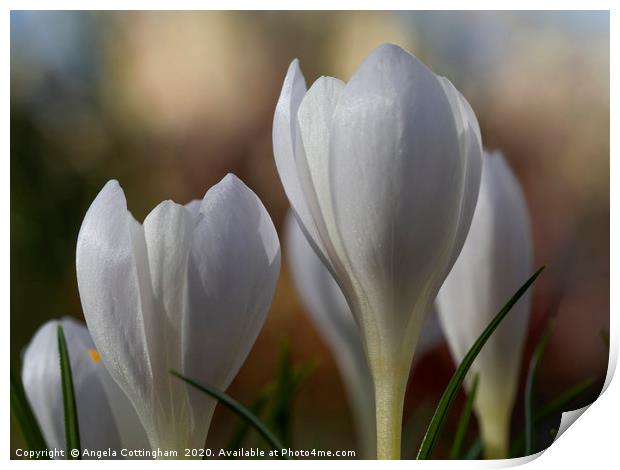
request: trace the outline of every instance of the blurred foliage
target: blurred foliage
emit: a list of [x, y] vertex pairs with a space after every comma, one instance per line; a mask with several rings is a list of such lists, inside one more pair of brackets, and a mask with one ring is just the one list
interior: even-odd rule
[[11, 280], [11, 311], [12, 317], [11, 328], [12, 348], [23, 346], [37, 327], [47, 319], [64, 315], [75, 296], [62, 288], [68, 279], [74, 280], [74, 264], [66, 262], [74, 257], [77, 230], [84, 214], [86, 198], [91, 194], [84, 179], [77, 172], [62, 164], [57, 154], [61, 152], [53, 143], [46, 141], [27, 116], [14, 110], [11, 115], [11, 185]]
[[299, 365], [294, 366], [292, 362], [290, 351], [290, 345], [288, 341], [284, 340], [281, 344], [279, 358], [278, 377], [274, 387], [273, 400], [269, 414], [268, 422], [271, 423], [272, 427], [279, 436], [285, 446], [293, 446], [293, 442], [291, 426], [292, 416], [293, 410], [292, 403], [297, 392], [317, 366], [317, 362], [313, 360], [307, 361]]
[[473, 408], [473, 404], [477, 393], [479, 379], [479, 375], [477, 373], [473, 379], [470, 391], [468, 394], [466, 403], [461, 413], [451, 449], [449, 455], [449, 459], [462, 459], [461, 449], [465, 435], [469, 426]]
[[[285, 447], [293, 447], [292, 423], [294, 412], [293, 402], [300, 389], [316, 368], [318, 364], [316, 360], [310, 360], [294, 366], [290, 353], [290, 346], [287, 340], [281, 340], [278, 363], [278, 376], [263, 387], [249, 409], [259, 417], [263, 416], [267, 427], [275, 433]], [[250, 429], [247, 422], [241, 422], [235, 430], [226, 448], [230, 450], [235, 450], [242, 446]]]
[[[20, 375], [11, 368], [10, 375], [10, 396], [11, 416], [17, 421], [21, 435], [26, 445], [26, 450], [43, 452], [48, 449], [43, 436], [39, 425], [26, 395]], [[40, 455], [39, 459], [47, 459], [48, 457]]]
[[472, 345], [455, 371], [440, 399], [422, 442], [416, 458], [424, 460], [431, 458], [438, 441], [442, 429], [469, 370], [478, 355], [488, 340], [517, 302], [527, 291], [545, 268], [543, 265], [526, 281], [499, 311]]
[[[66, 450], [65, 454], [67, 459], [71, 460], [76, 459], [81, 460], [82, 453], [77, 406], [73, 381], [73, 377], [70, 357], [64, 334], [63, 327], [59, 324], [57, 328], [57, 339], [60, 367], [61, 382], [63, 402], [64, 422]], [[77, 450], [77, 458], [72, 454]]]

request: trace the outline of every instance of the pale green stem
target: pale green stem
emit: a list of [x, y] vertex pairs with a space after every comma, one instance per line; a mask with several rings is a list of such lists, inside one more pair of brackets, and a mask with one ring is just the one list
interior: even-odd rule
[[495, 413], [488, 413], [480, 417], [479, 421], [481, 429], [481, 433], [484, 445], [484, 455], [485, 459], [504, 459], [508, 457], [510, 428], [509, 425], [509, 418], [506, 413], [497, 412]]
[[382, 460], [399, 460], [401, 455], [401, 442], [403, 411], [405, 394], [412, 360], [424, 315], [418, 313], [427, 311], [426, 302], [421, 302], [420, 312], [414, 311], [409, 322], [404, 326], [398, 323], [379, 325], [383, 331], [383, 335], [379, 335], [377, 329], [370, 328], [366, 330], [366, 339], [365, 343], [368, 362], [372, 376], [375, 394], [377, 459]]
[[376, 411], [377, 449], [377, 458], [382, 460], [391, 459], [400, 459], [401, 445], [402, 419], [405, 393], [408, 374], [408, 370], [404, 372], [402, 368], [396, 367], [385, 367], [373, 374], [374, 380]]

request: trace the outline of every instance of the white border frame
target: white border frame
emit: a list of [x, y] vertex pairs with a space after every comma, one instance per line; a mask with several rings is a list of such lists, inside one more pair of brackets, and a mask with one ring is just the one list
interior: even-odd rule
[[[612, 243], [610, 247], [610, 350], [609, 367], [603, 393], [581, 416], [578, 423], [565, 431], [549, 448], [535, 456], [503, 461], [413, 461], [384, 462], [362, 461], [354, 463], [363, 467], [375, 465], [418, 466], [425, 468], [462, 468], [471, 469], [511, 467], [526, 464], [529, 469], [547, 470], [550, 466], [564, 468], [611, 468], [618, 460], [616, 456], [618, 443], [614, 428], [620, 415], [620, 386], [617, 379], [612, 380], [618, 357], [618, 340], [620, 331], [617, 313], [620, 309], [618, 275], [619, 250]], [[88, 1], [89, 9], [114, 10], [148, 9], [153, 10], [188, 10], [215, 9], [229, 10], [252, 9], [345, 10], [351, 7], [361, 10], [403, 10], [416, 9], [449, 10], [453, 9], [496, 10], [528, 9], [535, 10], [610, 10], [610, 118], [610, 155], [618, 155], [618, 119], [619, 99], [616, 85], [620, 82], [617, 51], [618, 12], [613, 9], [613, 2], [599, 0], [555, 2], [546, 0], [504, 1], [499, 8], [496, 2], [475, 0], [466, 2], [436, 0], [419, 2], [385, 0], [379, 3], [366, 0], [352, 2], [317, 0], [292, 4], [279, 1], [256, 2], [228, 0], [220, 1], [177, 0], [173, 2], [126, 0]], [[0, 43], [5, 71], [2, 77], [3, 90], [2, 139], [4, 150], [0, 208], [3, 222], [2, 239], [2, 259], [10, 261], [10, 90], [10, 10], [48, 9], [71, 10], [84, 8], [84, 2], [69, 0], [52, 2], [40, 0], [10, 1], [5, 2], [4, 14], [0, 20], [2, 32]], [[3, 330], [4, 357], [0, 371], [4, 384], [0, 392], [0, 403], [4, 403], [1, 421], [1, 440], [5, 458], [10, 459], [9, 358], [10, 330], [7, 324], [10, 320], [10, 263], [5, 261], [0, 270], [0, 280], [5, 326]], [[610, 240], [620, 240], [618, 204], [619, 196], [618, 186], [610, 185]], [[245, 461], [212, 461], [208, 463], [195, 461], [188, 464], [224, 467], [247, 465]], [[291, 464], [282, 461], [252, 461], [251, 466], [264, 469]], [[610, 184], [620, 176], [617, 159], [610, 158]], [[317, 464], [312, 461], [295, 461], [294, 466], [311, 468]], [[30, 466], [28, 461], [11, 460], [10, 466]], [[176, 466], [179, 462], [154, 461], [153, 465]], [[112, 463], [128, 469], [133, 463], [126, 461], [117, 461]], [[325, 461], [320, 465], [337, 466], [342, 465], [341, 461]], [[575, 417], [575, 413], [564, 413], [563, 423]], [[84, 466], [108, 464], [83, 461]]]

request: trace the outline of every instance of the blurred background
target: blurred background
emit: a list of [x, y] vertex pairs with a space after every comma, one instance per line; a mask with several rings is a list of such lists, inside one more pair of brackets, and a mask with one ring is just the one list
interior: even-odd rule
[[[239, 176], [263, 201], [281, 235], [288, 204], [277, 174], [272, 153], [271, 130], [274, 109], [288, 64], [298, 56], [308, 84], [323, 74], [347, 80], [370, 51], [383, 42], [394, 42], [411, 51], [439, 75], [447, 76], [471, 103], [480, 121], [485, 147], [503, 151], [523, 186], [532, 219], [536, 264], [548, 267], [536, 285], [530, 331], [524, 355], [524, 370], [550, 314], [558, 317], [536, 381], [536, 402], [547, 403], [579, 381], [592, 377], [594, 384], [572, 404], [581, 407], [598, 396], [607, 366], [609, 317], [609, 15], [604, 12], [135, 12], [11, 12], [11, 360], [13, 365], [37, 328], [48, 319], [69, 315], [82, 319], [74, 266], [75, 244], [81, 221], [90, 203], [107, 180], [118, 179], [125, 190], [130, 210], [139, 221], [161, 200], [172, 199], [181, 203], [200, 197], [229, 171]], [[293, 446], [301, 448], [356, 449], [356, 438], [342, 383], [329, 349], [307, 317], [290, 278], [284, 250], [281, 277], [265, 327], [229, 393], [244, 403], [251, 403], [265, 386], [281, 374], [283, 363], [316, 365], [288, 402], [283, 420]], [[405, 409], [404, 457], [412, 457], [433, 410], [454, 369], [446, 344], [440, 344], [416, 365]], [[237, 418], [219, 407], [208, 438], [211, 446], [225, 445], [238, 424]], [[445, 457], [464, 396], [460, 396], [436, 452]], [[523, 401], [521, 392], [513, 416], [513, 433], [523, 430]], [[12, 449], [21, 444], [20, 434], [12, 424]], [[468, 442], [476, 436], [476, 424], [470, 423]], [[549, 426], [557, 426], [558, 414]]]

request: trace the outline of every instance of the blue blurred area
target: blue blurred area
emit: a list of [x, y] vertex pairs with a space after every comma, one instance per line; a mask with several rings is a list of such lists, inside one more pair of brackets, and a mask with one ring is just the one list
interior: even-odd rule
[[11, 67], [17, 73], [32, 73], [38, 76], [40, 88], [29, 97], [35, 101], [47, 92], [48, 97], [52, 97], [50, 85], [46, 88], [46, 79], [68, 91], [93, 97], [95, 93], [100, 62], [96, 13], [80, 12], [12, 11], [11, 16]]

